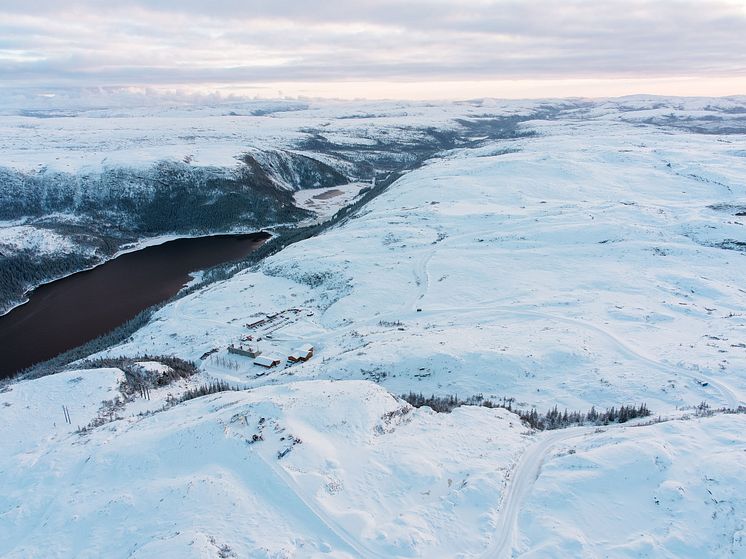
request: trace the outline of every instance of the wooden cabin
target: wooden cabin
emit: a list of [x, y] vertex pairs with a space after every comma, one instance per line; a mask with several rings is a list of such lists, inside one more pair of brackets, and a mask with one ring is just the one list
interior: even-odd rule
[[300, 351], [310, 353], [312, 357], [314, 351], [314, 347], [310, 344], [306, 343], [304, 344], [303, 344], [297, 348], [296, 349]]

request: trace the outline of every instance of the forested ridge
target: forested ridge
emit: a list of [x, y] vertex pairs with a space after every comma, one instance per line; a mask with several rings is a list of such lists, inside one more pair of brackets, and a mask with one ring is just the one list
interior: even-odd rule
[[106, 168], [98, 172], [74, 174], [47, 170], [27, 172], [0, 167], [0, 220], [19, 221], [49, 230], [74, 240], [77, 250], [50, 254], [40, 254], [28, 249], [0, 245], [0, 312], [22, 299], [25, 291], [44, 282], [90, 267], [113, 255], [124, 244], [144, 238], [165, 234], [211, 234], [235, 229], [254, 230], [281, 223], [291, 224], [309, 216], [308, 212], [293, 204], [293, 191], [305, 187], [331, 187], [346, 183], [348, 178], [327, 164], [304, 155], [275, 151], [268, 154], [255, 151], [243, 155], [235, 168], [201, 167], [185, 162], [164, 161], [147, 168]]

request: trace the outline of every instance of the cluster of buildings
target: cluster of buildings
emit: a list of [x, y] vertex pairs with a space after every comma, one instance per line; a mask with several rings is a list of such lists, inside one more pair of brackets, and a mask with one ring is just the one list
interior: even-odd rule
[[[247, 346], [231, 344], [228, 348], [229, 353], [248, 357], [253, 359], [253, 364], [266, 368], [271, 368], [279, 365], [286, 359], [277, 355], [263, 354], [257, 347], [248, 345]], [[293, 349], [287, 357], [287, 361], [293, 363], [304, 362], [312, 358], [314, 353], [314, 348], [311, 344], [305, 343]]]
[[[241, 341], [236, 345], [232, 344], [228, 346], [228, 352], [233, 354], [251, 358], [254, 365], [269, 369], [280, 365], [284, 362], [295, 363], [304, 362], [312, 358], [314, 353], [314, 346], [304, 342], [283, 355], [277, 355], [276, 351], [271, 354], [264, 354], [255, 343], [262, 340], [262, 336], [268, 339], [272, 338], [273, 333], [296, 321], [298, 315], [305, 311], [300, 308], [291, 308], [272, 314], [268, 314], [244, 325], [245, 327], [254, 333], [242, 336]], [[314, 315], [311, 310], [306, 316]]]

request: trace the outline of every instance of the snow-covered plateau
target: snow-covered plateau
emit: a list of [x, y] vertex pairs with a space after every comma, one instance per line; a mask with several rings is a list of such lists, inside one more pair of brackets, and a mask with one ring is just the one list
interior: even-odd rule
[[[521, 134], [504, 140], [479, 135], [439, 153], [405, 174], [349, 218], [318, 235], [293, 244], [253, 267], [167, 304], [126, 341], [95, 356], [101, 364], [138, 361], [146, 379], [169, 374], [154, 356], [169, 355], [197, 363], [196, 374], [127, 394], [124, 368], [91, 368], [93, 360], [41, 378], [5, 383], [0, 392], [0, 557], [268, 557], [588, 557], [746, 557], [746, 412], [746, 363], [746, 101], [742, 99], [670, 99], [637, 97], [604, 101], [484, 102], [448, 105], [332, 104], [245, 118], [294, 119], [292, 130], [313, 113], [329, 120], [329, 132], [362, 146], [411, 117], [420, 129], [452, 129], [459, 120], [522, 114]], [[411, 392], [465, 398], [477, 395], [521, 409], [597, 410], [645, 403], [654, 415], [626, 422], [536, 431], [507, 409], [464, 404], [448, 413], [413, 407], [398, 396]], [[295, 193], [295, 203], [328, 216], [328, 200], [352, 201], [358, 192], [354, 185]], [[247, 344], [281, 363], [266, 370], [227, 347]], [[183, 394], [217, 381], [233, 388], [179, 402]], [[313, 345], [313, 357], [295, 364], [285, 360], [303, 344]], [[157, 130], [164, 113], [137, 116]], [[34, 158], [6, 148], [17, 164]]]

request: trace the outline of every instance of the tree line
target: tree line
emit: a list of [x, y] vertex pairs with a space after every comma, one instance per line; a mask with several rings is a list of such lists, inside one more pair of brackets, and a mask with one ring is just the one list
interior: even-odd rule
[[216, 380], [209, 383], [205, 383], [197, 387], [188, 390], [178, 397], [168, 403], [173, 404], [184, 402], [193, 399], [212, 394], [228, 391], [240, 391], [241, 388], [233, 386], [222, 380]]
[[515, 413], [526, 423], [531, 427], [538, 430], [551, 430], [576, 425], [607, 425], [611, 423], [624, 423], [632, 419], [651, 416], [651, 412], [645, 403], [638, 405], [624, 405], [617, 407], [613, 406], [602, 411], [598, 411], [594, 406], [586, 412], [562, 410], [555, 406], [544, 413], [538, 412], [535, 407], [529, 410], [518, 409], [513, 407], [514, 399], [505, 398], [496, 401], [485, 399], [481, 394], [462, 399], [455, 395], [438, 396], [434, 395], [427, 397], [420, 393], [409, 392], [400, 397], [414, 407], [427, 406], [439, 413], [449, 413], [455, 408], [466, 405], [493, 408], [502, 408]]

